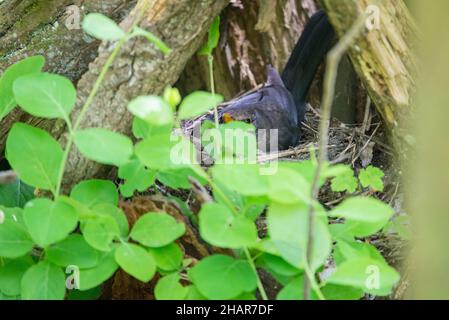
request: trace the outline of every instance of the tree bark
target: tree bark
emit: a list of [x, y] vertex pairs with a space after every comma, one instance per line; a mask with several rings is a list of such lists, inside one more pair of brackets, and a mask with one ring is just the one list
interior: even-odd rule
[[[209, 27], [213, 20], [227, 4], [227, 0], [154, 0], [140, 27], [151, 31], [165, 41], [172, 50], [169, 54], [165, 56], [145, 39], [137, 38], [128, 42], [124, 47], [112, 66], [110, 71], [96, 95], [81, 126], [86, 127], [104, 127], [131, 136], [131, 128], [132, 116], [127, 110], [126, 106], [130, 100], [140, 95], [151, 94], [161, 94], [166, 86], [175, 83], [190, 57], [198, 50]], [[104, 176], [108, 172], [109, 168], [89, 160], [82, 156], [77, 150], [73, 149], [70, 155], [63, 185], [68, 188], [86, 177]], [[78, 97], [77, 105], [73, 114], [75, 118], [80, 108], [84, 103], [90, 92], [93, 85], [110, 53], [113, 48], [109, 43], [103, 43], [99, 50], [99, 55], [78, 83]], [[132, 25], [143, 3], [139, 3], [121, 25], [126, 30]], [[60, 139], [64, 142], [64, 135]]]
[[[368, 92], [378, 111], [382, 117], [398, 155], [402, 157], [406, 154], [413, 140], [405, 127], [406, 121], [412, 113], [411, 100], [415, 84], [413, 79], [417, 69], [416, 60], [412, 51], [416, 29], [413, 19], [408, 9], [402, 0], [385, 0], [377, 3], [379, 21], [378, 28], [376, 28], [376, 19], [373, 20], [374, 29], [367, 33], [364, 37], [360, 37], [349, 53], [352, 63]], [[371, 3], [367, 0], [354, 1], [350, 0], [335, 1], [331, 0], [320, 0], [338, 34], [342, 36], [356, 20], [358, 16], [362, 15]]]
[[[95, 60], [100, 42], [86, 35], [81, 29], [76, 18], [82, 19], [84, 15], [90, 12], [100, 12], [110, 17], [116, 21], [121, 21], [135, 5], [136, 1], [116, 0], [101, 1], [93, 0], [74, 1], [66, 0], [9, 0], [0, 4], [0, 74], [10, 65], [26, 57], [39, 54], [45, 56], [46, 60], [45, 71], [68, 76], [75, 84], [88, 69], [89, 63]], [[54, 122], [35, 118], [16, 108], [4, 119], [0, 123], [0, 150], [3, 150], [7, 134], [13, 123], [19, 121], [26, 122], [44, 129], [48, 130], [54, 127]], [[70, 12], [73, 8], [78, 9], [80, 12]], [[70, 15], [79, 13], [79, 17]]]
[[[220, 42], [214, 53], [214, 75], [217, 91], [228, 99], [235, 97], [238, 93], [252, 89], [266, 80], [266, 65], [270, 64], [282, 71], [290, 55], [293, 48], [310, 16], [318, 10], [314, 0], [235, 0], [221, 13]], [[209, 72], [207, 57], [195, 55], [188, 63], [177, 84], [183, 94], [201, 89], [210, 90]]]
[[[163, 55], [144, 39], [135, 39], [128, 42], [116, 60], [97, 94], [81, 127], [105, 127], [126, 134], [130, 134], [131, 124], [131, 116], [127, 111], [126, 106], [129, 100], [139, 95], [148, 94], [160, 94], [166, 86], [174, 83], [178, 78], [188, 60], [199, 48], [212, 21], [227, 4], [228, 0], [154, 0], [151, 8], [139, 27], [150, 30], [165, 41], [173, 49], [167, 57]], [[70, 156], [65, 177], [65, 186], [66, 190], [82, 179], [106, 174], [109, 169], [84, 158], [74, 149]], [[77, 116], [80, 107], [85, 101], [100, 71], [114, 46], [109, 43], [104, 43], [99, 48], [98, 55], [77, 83], [78, 99], [73, 116]], [[9, 117], [2, 123], [0, 135], [4, 138], [12, 123], [19, 120], [24, 121], [48, 130], [64, 144], [66, 139], [65, 125], [60, 121], [50, 121], [28, 117], [21, 114]], [[121, 24], [124, 29], [128, 29], [134, 21], [137, 12], [142, 8], [138, 5]], [[53, 38], [50, 42], [58, 44], [67, 40], [68, 33], [56, 34], [49, 32]], [[13, 5], [19, 1], [7, 2], [8, 6], [0, 8], [5, 10], [13, 8], [17, 8], [22, 14], [27, 10]], [[44, 21], [53, 21], [52, 18], [42, 17], [37, 23], [33, 32], [37, 31]], [[69, 2], [53, 0], [51, 4], [58, 5], [61, 10]], [[43, 1], [30, 1], [28, 5], [37, 4], [43, 4]], [[58, 67], [64, 66], [64, 63], [56, 63], [54, 70], [58, 71]], [[39, 45], [44, 39], [34, 39]], [[27, 54], [31, 54], [38, 51], [30, 49]], [[10, 30], [12, 26], [5, 26], [5, 31]], [[79, 56], [86, 53], [82, 53], [80, 48]], [[100, 4], [112, 2], [102, 1]], [[46, 11], [42, 8], [41, 15]], [[8, 59], [8, 66], [12, 61]], [[61, 48], [56, 46], [55, 51]], [[80, 31], [79, 36], [84, 37]], [[8, 55], [1, 56], [6, 59]], [[59, 73], [68, 74], [64, 71]], [[71, 56], [76, 58], [77, 54]], [[54, 13], [53, 18], [58, 14]], [[4, 140], [0, 146], [4, 145]]]

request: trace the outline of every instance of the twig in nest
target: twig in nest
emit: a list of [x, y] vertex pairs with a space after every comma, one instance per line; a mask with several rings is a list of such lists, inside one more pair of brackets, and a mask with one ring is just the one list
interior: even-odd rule
[[[314, 147], [312, 143], [311, 143], [305, 146], [302, 146], [283, 151], [264, 155], [258, 157], [258, 162], [261, 163], [275, 160], [291, 156], [296, 155], [308, 153], [310, 152], [310, 147]], [[338, 145], [330, 145], [324, 148], [329, 149], [339, 147]], [[315, 148], [316, 151], [320, 148]]]
[[359, 158], [363, 151], [367, 148], [369, 144], [372, 140], [377, 131], [380, 127], [380, 122], [376, 127], [375, 129], [364, 145], [359, 151], [357, 155], [352, 161], [352, 165], [354, 166], [355, 161]]
[[[312, 199], [318, 199], [319, 183], [322, 168], [328, 157], [327, 152], [327, 148], [329, 137], [329, 126], [330, 118], [335, 91], [335, 85], [337, 76], [338, 66], [342, 58], [345, 53], [362, 31], [364, 27], [367, 15], [363, 13], [357, 20], [347, 33], [341, 39], [333, 49], [329, 53], [327, 57], [327, 66], [325, 74], [323, 96], [321, 107], [321, 120], [319, 128], [320, 137], [319, 142], [319, 148], [317, 166], [312, 186]], [[313, 234], [315, 215], [314, 205], [309, 205], [308, 216], [308, 227], [306, 257], [306, 265], [312, 261], [314, 233]], [[311, 286], [313, 285], [320, 296], [320, 298], [324, 298], [317, 287], [314, 275], [309, 271], [304, 279], [304, 299], [309, 301], [311, 294]]]
[[201, 204], [214, 202], [208, 191], [195, 179], [191, 177], [188, 178], [192, 186], [192, 190], [195, 195], [197, 199]]
[[0, 172], [0, 184], [8, 184], [13, 182], [17, 179], [17, 175], [12, 171], [2, 171], [4, 172]]

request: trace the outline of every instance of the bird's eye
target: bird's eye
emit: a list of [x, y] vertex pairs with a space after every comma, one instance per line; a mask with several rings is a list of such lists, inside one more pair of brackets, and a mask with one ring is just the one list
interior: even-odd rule
[[246, 123], [248, 124], [251, 124], [251, 119], [246, 119], [242, 121]]

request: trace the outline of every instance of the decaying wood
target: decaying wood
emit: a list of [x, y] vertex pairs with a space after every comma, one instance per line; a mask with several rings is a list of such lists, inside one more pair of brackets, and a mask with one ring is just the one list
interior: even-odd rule
[[[219, 46], [214, 55], [214, 74], [216, 85], [216, 90], [228, 100], [235, 97], [238, 93], [252, 89], [266, 80], [266, 65], [271, 64], [279, 70], [283, 70], [293, 48], [310, 16], [318, 10], [313, 0], [258, 0], [235, 0], [221, 13], [221, 25], [220, 29], [221, 35]], [[201, 89], [210, 90], [207, 57], [195, 55], [188, 63], [177, 84], [182, 93], [186, 94], [195, 90]]]
[[416, 61], [412, 50], [416, 33], [416, 28], [407, 7], [402, 0], [386, 0], [373, 3], [367, 0], [354, 1], [350, 0], [335, 1], [331, 0], [321, 0], [323, 6], [327, 12], [333, 25], [340, 37], [346, 32], [357, 17], [367, 10], [373, 11], [372, 20], [366, 22], [372, 29], [359, 39], [350, 51], [350, 57], [358, 75], [362, 80], [372, 100], [383, 119], [399, 155], [405, 155], [412, 138], [403, 126], [412, 112], [411, 102], [415, 84], [413, 79], [417, 70]]

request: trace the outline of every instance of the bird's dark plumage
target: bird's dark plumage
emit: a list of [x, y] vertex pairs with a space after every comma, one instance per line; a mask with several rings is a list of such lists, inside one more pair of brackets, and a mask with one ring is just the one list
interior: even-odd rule
[[300, 137], [300, 125], [304, 118], [306, 106], [305, 100], [314, 77], [323, 58], [330, 48], [334, 37], [334, 32], [324, 12], [320, 11], [313, 16], [307, 25], [293, 51], [281, 77], [274, 68], [269, 67], [267, 81], [264, 86], [241, 96], [229, 102], [219, 113], [222, 120], [224, 115], [231, 117], [233, 120], [250, 122], [254, 124], [257, 129], [278, 129], [278, 149], [283, 150], [298, 144]]

